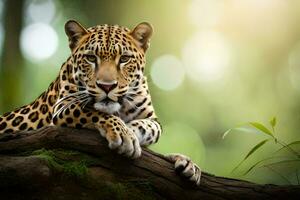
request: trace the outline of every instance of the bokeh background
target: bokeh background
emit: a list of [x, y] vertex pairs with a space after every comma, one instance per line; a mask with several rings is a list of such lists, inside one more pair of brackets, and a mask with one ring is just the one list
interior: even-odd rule
[[[277, 148], [271, 143], [260, 150], [235, 173], [230, 172], [254, 145], [265, 137], [263, 134], [254, 134], [234, 131], [222, 140], [222, 134], [228, 129], [249, 121], [259, 121], [265, 123], [274, 115], [278, 118], [276, 133], [278, 137], [287, 142], [299, 140], [300, 118], [300, 1], [290, 0], [141, 0], [25, 0], [0, 0], [0, 114], [30, 102], [36, 98], [56, 77], [61, 65], [70, 54], [64, 30], [64, 23], [69, 19], [76, 19], [87, 27], [99, 24], [118, 24], [132, 28], [141, 21], [148, 21], [154, 26], [155, 32], [151, 41], [151, 47], [147, 53], [147, 74], [154, 105], [165, 132], [159, 142], [151, 148], [162, 153], [179, 152], [188, 155], [206, 171], [223, 176], [240, 178], [262, 183], [288, 184], [285, 180], [273, 171], [262, 167], [255, 170], [247, 176], [242, 176], [242, 172], [257, 161], [270, 155]], [[280, 172], [295, 184], [295, 172], [285, 165]]]

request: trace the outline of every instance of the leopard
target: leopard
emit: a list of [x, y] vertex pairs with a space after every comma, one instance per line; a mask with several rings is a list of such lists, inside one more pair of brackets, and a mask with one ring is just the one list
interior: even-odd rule
[[[45, 91], [31, 103], [0, 116], [0, 134], [13, 134], [26, 131], [37, 130], [47, 126], [69, 127], [79, 129], [85, 128], [96, 130], [107, 140], [109, 148], [120, 154], [132, 159], [136, 159], [142, 155], [142, 148], [158, 142], [162, 132], [162, 128], [155, 113], [145, 74], [146, 52], [150, 45], [150, 40], [153, 33], [153, 26], [147, 22], [140, 23], [131, 30], [129, 28], [117, 25], [98, 25], [87, 28], [75, 20], [70, 20], [65, 23], [65, 31], [68, 41], [71, 54], [61, 66], [58, 75]], [[170, 154], [165, 157], [174, 164], [175, 170], [185, 177], [198, 185], [200, 185], [201, 169], [186, 156], [179, 154]]]

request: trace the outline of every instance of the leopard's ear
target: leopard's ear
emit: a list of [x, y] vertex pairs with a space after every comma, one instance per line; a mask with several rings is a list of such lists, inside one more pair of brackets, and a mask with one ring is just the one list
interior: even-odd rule
[[133, 38], [137, 41], [137, 45], [143, 49], [145, 51], [147, 50], [150, 44], [149, 43], [151, 37], [153, 32], [153, 28], [152, 25], [146, 22], [142, 22], [135, 27], [131, 33], [130, 33]]
[[65, 32], [69, 39], [69, 46], [71, 50], [74, 50], [77, 46], [84, 35], [86, 35], [88, 32], [81, 24], [74, 20], [70, 20], [66, 22], [65, 27]]

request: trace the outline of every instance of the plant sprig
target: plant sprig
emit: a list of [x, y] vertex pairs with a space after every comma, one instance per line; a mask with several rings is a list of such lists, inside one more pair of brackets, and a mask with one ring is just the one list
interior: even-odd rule
[[[273, 141], [275, 145], [280, 145], [280, 147], [276, 152], [275, 150], [274, 155], [279, 152], [283, 150], [287, 150], [290, 154], [291, 155], [296, 157], [296, 159], [286, 159], [286, 157], [280, 157], [272, 156], [261, 160], [255, 163], [251, 166], [245, 171], [244, 175], [246, 175], [250, 172], [255, 168], [261, 165], [266, 168], [270, 169], [271, 166], [275, 165], [288, 163], [293, 162], [300, 162], [300, 152], [297, 152], [293, 147], [297, 145], [300, 145], [300, 141], [295, 141], [288, 143], [288, 144], [278, 139], [278, 138], [275, 133], [277, 123], [277, 119], [276, 117], [272, 117], [269, 121], [269, 125], [264, 125], [263, 123], [257, 122], [249, 122], [243, 125], [232, 128], [228, 130], [224, 133], [222, 137], [223, 139], [230, 133], [234, 130], [244, 130], [240, 128], [247, 126], [253, 127], [252, 131], [257, 131], [263, 134], [268, 137], [267, 138], [261, 141], [251, 148], [241, 161], [239, 162], [237, 166], [233, 168], [232, 172], [236, 171], [239, 167], [255, 153], [264, 146], [272, 141]], [[279, 158], [282, 160], [274, 162], [276, 161], [274, 161], [268, 164], [265, 164], [266, 161], [275, 160], [273, 159], [277, 159]], [[286, 181], [286, 179], [283, 175], [279, 174], [282, 179], [283, 176]], [[298, 171], [296, 171], [296, 175], [298, 179]], [[273, 167], [272, 170], [274, 172]], [[278, 174], [278, 172], [275, 173]], [[267, 127], [269, 126], [270, 128]]]

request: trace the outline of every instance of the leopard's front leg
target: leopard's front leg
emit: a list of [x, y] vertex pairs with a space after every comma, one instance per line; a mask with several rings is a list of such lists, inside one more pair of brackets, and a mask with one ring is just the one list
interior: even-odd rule
[[109, 144], [109, 148], [112, 149], [117, 150], [117, 152], [131, 158], [137, 158], [141, 156], [141, 149], [139, 141], [137, 135], [129, 128], [126, 125], [118, 116], [110, 115], [95, 111], [91, 111], [87, 112], [82, 110], [79, 106], [75, 105], [70, 107], [65, 110], [54, 116], [52, 120], [53, 124], [57, 126], [79, 128], [84, 128], [95, 129], [99, 130], [101, 135], [106, 138]]
[[130, 128], [128, 128], [124, 122], [118, 117], [113, 115], [103, 115], [97, 122], [96, 117], [92, 118], [93, 123], [94, 121], [95, 128], [99, 130], [102, 136], [106, 138], [109, 144], [109, 148], [112, 149], [116, 149], [118, 153], [134, 159], [140, 157], [141, 155], [141, 149], [139, 141], [137, 137]]
[[126, 124], [135, 134], [138, 137], [140, 145], [143, 146], [147, 146], [156, 143], [161, 135], [162, 131], [160, 123], [155, 119], [153, 118], [148, 118], [146, 119], [139, 119], [131, 121]]

